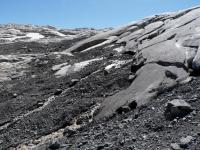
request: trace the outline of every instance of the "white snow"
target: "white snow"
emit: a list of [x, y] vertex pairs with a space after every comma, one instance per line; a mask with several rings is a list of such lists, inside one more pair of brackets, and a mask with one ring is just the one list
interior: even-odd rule
[[16, 77], [23, 76], [25, 72], [27, 72], [29, 67], [28, 63], [31, 62], [32, 59], [36, 57], [34, 56], [38, 56], [42, 55], [43, 57], [43, 54], [14, 54], [12, 55], [0, 55], [0, 82], [7, 80], [9, 80], [14, 77], [14, 78]]
[[124, 46], [119, 47], [112, 50], [119, 52], [117, 53], [123, 52], [124, 48]]
[[49, 31], [49, 32], [53, 34], [61, 37], [65, 37], [66, 35], [59, 32], [55, 30], [47, 28], [43, 28], [45, 29]]
[[67, 52], [64, 51], [60, 52], [52, 52], [52, 54], [57, 55], [63, 55], [74, 56], [71, 52]]
[[61, 37], [65, 37], [66, 35], [61, 33], [57, 31], [51, 30], [51, 34], [52, 33]]
[[89, 63], [96, 61], [102, 60], [102, 58], [95, 58], [97, 59], [93, 59], [85, 61], [79, 63], [75, 63], [74, 66], [74, 72], [80, 71], [82, 69], [86, 66], [90, 64]]
[[95, 61], [98, 61], [104, 59], [102, 58], [96, 58], [94, 59], [93, 59], [77, 63], [76, 63], [72, 65], [67, 65], [67, 63], [56, 65], [52, 67], [52, 70], [58, 70], [55, 74], [55, 76], [60, 77], [62, 77], [72, 73], [80, 71], [82, 69], [91, 63]]
[[177, 48], [181, 48], [181, 44], [177, 42], [176, 41], [175, 45]]
[[64, 63], [62, 64], [56, 65], [52, 67], [53, 72], [54, 71], [58, 70], [67, 65], [68, 65], [68, 63]]
[[110, 37], [105, 41], [101, 43], [94, 46], [88, 48], [82, 51], [83, 52], [85, 52], [95, 48], [97, 48], [104, 45], [111, 43], [117, 39], [117, 37], [116, 36], [112, 36]]
[[70, 69], [72, 69], [72, 66], [70, 65], [66, 66], [65, 66], [59, 69], [55, 74], [55, 76], [59, 77], [63, 77], [64, 76], [68, 73], [69, 73]]
[[113, 62], [113, 63], [105, 67], [105, 70], [108, 71], [113, 68], [120, 68], [123, 64], [127, 64], [125, 63], [131, 62], [131, 60], [128, 60], [124, 61], [126, 60], [123, 61], [115, 60], [111, 62]]
[[30, 38], [32, 39], [30, 40], [37, 40], [45, 37], [39, 33], [29, 33], [25, 35]]

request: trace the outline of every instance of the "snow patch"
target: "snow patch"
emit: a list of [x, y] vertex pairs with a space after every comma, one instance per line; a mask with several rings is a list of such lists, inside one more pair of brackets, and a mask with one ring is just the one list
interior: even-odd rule
[[54, 71], [58, 70], [67, 65], [68, 65], [68, 63], [64, 63], [62, 64], [56, 65], [52, 67], [53, 72]]
[[50, 32], [55, 35], [62, 37], [66, 37], [66, 35], [54, 30], [51, 30]]
[[64, 51], [60, 52], [54, 52], [51, 54], [58, 55], [63, 55], [74, 56], [71, 52], [67, 52]]
[[3, 61], [1, 62], [0, 63], [0, 82], [8, 80], [11, 80], [11, 78], [16, 77], [22, 76], [23, 75], [25, 71], [24, 69], [28, 68], [29, 67], [28, 62], [30, 62], [32, 58], [31, 56], [27, 55], [28, 56], [16, 55], [0, 55], [0, 61]]
[[183, 46], [178, 42], [176, 42], [175, 45], [177, 48], [181, 48]]
[[117, 53], [120, 53], [124, 51], [124, 46], [119, 47], [112, 50], [119, 52]]
[[101, 43], [94, 46], [88, 48], [82, 51], [83, 52], [85, 52], [91, 50], [95, 48], [97, 48], [107, 44], [112, 43], [112, 42], [117, 40], [117, 37], [116, 36], [112, 36], [110, 37], [105, 41]]
[[39, 33], [29, 33], [25, 35], [30, 38], [32, 40], [37, 40], [45, 37]]
[[132, 61], [133, 60], [123, 60], [125, 61], [114, 60], [113, 63], [105, 67], [105, 70], [108, 71], [112, 69], [113, 68], [115, 68], [116, 69], [121, 67], [122, 65]]
[[104, 59], [102, 58], [95, 58], [97, 59], [93, 59], [77, 63], [76, 63], [72, 65], [67, 65], [67, 63], [56, 65], [52, 67], [52, 70], [58, 70], [55, 74], [55, 76], [60, 77], [62, 77], [72, 73], [80, 71], [82, 69], [91, 63], [95, 61], [98, 61]]

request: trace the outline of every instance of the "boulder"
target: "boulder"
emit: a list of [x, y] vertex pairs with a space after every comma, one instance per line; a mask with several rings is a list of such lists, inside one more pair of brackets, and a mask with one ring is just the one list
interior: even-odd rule
[[182, 137], [180, 140], [180, 147], [183, 148], [187, 148], [190, 143], [191, 143], [194, 138], [192, 136], [188, 136], [186, 137]]
[[189, 105], [186, 101], [179, 99], [175, 99], [171, 101], [166, 104], [166, 109], [164, 114], [166, 119], [168, 120], [172, 120], [178, 117], [180, 118], [185, 116], [187, 115], [193, 110], [190, 104]]
[[182, 148], [178, 145], [180, 144], [175, 143], [171, 143], [171, 148], [174, 150], [180, 150]]

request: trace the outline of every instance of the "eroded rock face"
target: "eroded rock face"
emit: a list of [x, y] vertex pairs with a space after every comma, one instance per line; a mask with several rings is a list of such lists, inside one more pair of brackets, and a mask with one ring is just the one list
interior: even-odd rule
[[[175, 14], [167, 15], [162, 15], [149, 18], [137, 24], [132, 24], [139, 27], [132, 33], [127, 36], [127, 38], [123, 37], [123, 40], [119, 39], [120, 42], [125, 42], [126, 44], [125, 48], [131, 49], [136, 52], [136, 60], [141, 57], [146, 59], [144, 64], [141, 68], [137, 70], [136, 74], [137, 76], [129, 88], [114, 95], [110, 97], [106, 98], [102, 105], [102, 109], [96, 118], [100, 118], [106, 116], [112, 115], [116, 110], [116, 109], [122, 105], [128, 105], [130, 102], [135, 101], [139, 104], [137, 105], [140, 106], [147, 102], [159, 92], [159, 90], [163, 88], [163, 86], [167, 88], [175, 84], [180, 79], [187, 78], [189, 74], [188, 70], [190, 69], [199, 70], [199, 58], [198, 49], [199, 45], [198, 40], [198, 29], [199, 17], [200, 13], [199, 9], [195, 9], [185, 13], [181, 12], [176, 14], [175, 16], [180, 16], [174, 19], [172, 16]], [[136, 33], [134, 37], [130, 41], [129, 35], [134, 35], [135, 31]], [[129, 29], [124, 28], [125, 31]], [[141, 32], [141, 28], [143, 31]], [[140, 31], [139, 33], [136, 31]], [[136, 43], [132, 45], [132, 43]]]
[[[36, 148], [47, 142], [57, 139], [62, 139], [64, 135], [64, 131], [68, 132], [70, 129], [77, 130], [91, 122], [95, 119], [98, 120], [112, 115], [118, 113], [126, 113], [141, 106], [148, 104], [149, 101], [158, 94], [182, 82], [190, 76], [192, 71], [198, 71], [200, 67], [199, 37], [200, 31], [200, 9], [198, 7], [178, 12], [152, 16], [131, 24], [115, 29], [96, 30], [92, 29], [60, 30], [50, 27], [46, 27], [19, 25], [4, 25], [0, 26], [0, 64], [1, 68], [0, 73], [0, 97], [0, 149], [5, 149], [11, 147], [15, 147]], [[31, 141], [37, 144], [31, 144]], [[24, 145], [24, 142], [29, 143]]]

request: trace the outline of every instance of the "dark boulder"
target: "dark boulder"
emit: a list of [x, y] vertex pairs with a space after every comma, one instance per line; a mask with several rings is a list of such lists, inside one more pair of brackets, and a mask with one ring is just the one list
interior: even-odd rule
[[187, 115], [193, 110], [190, 104], [189, 104], [183, 100], [177, 99], [175, 99], [167, 103], [166, 109], [164, 114], [166, 119], [168, 120], [172, 120], [178, 117], [179, 118], [181, 118]]

